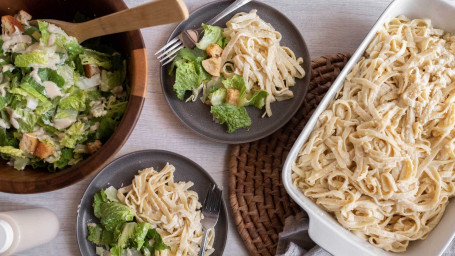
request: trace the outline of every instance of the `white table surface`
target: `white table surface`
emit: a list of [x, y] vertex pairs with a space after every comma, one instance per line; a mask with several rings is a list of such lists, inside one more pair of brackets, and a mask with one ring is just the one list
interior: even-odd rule
[[[218, 183], [224, 186], [226, 192], [223, 197], [229, 205], [227, 194], [228, 186], [228, 159], [230, 151], [228, 146], [209, 141], [195, 134], [185, 127], [172, 113], [165, 100], [161, 89], [159, 75], [159, 64], [152, 54], [163, 45], [176, 24], [170, 24], [141, 30], [147, 47], [149, 62], [149, 84], [147, 96], [142, 114], [132, 135], [116, 157], [135, 151], [145, 149], [162, 149], [176, 152], [192, 159], [208, 171]], [[354, 51], [382, 12], [391, 1], [387, 0], [263, 0], [268, 4], [287, 15], [300, 30], [308, 46], [312, 58], [334, 53]], [[51, 209], [58, 215], [61, 223], [61, 229], [56, 239], [50, 243], [17, 255], [80, 255], [77, 243], [75, 228], [77, 208], [84, 191], [94, 176], [91, 176], [69, 187], [56, 191], [31, 195], [17, 195], [0, 193], [0, 211], [14, 210], [41, 206]], [[230, 216], [229, 233], [224, 255], [233, 255], [237, 256], [248, 255], [246, 248], [241, 240]], [[190, 12], [211, 0], [185, 0]], [[145, 0], [125, 0], [129, 7], [133, 7], [149, 1]], [[231, 216], [230, 207], [228, 207]]]

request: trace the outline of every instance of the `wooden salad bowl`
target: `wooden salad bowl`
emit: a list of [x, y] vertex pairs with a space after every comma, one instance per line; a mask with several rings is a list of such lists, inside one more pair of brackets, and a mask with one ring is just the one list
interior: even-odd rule
[[[109, 140], [97, 152], [86, 159], [75, 165], [56, 172], [49, 172], [45, 169], [35, 169], [28, 167], [24, 171], [19, 171], [8, 165], [6, 160], [0, 159], [0, 191], [11, 193], [39, 193], [59, 189], [75, 183], [92, 174], [97, 172], [119, 151], [130, 135], [134, 128], [140, 115], [144, 102], [147, 89], [147, 55], [141, 32], [137, 30], [108, 36], [107, 38], [114, 48], [122, 52], [126, 56], [127, 61], [130, 90], [129, 102], [125, 113], [119, 125]], [[121, 0], [79, 0], [75, 1], [61, 0], [1, 0], [0, 7], [0, 15], [13, 15], [22, 9], [31, 14], [34, 19], [46, 18], [67, 21], [72, 21], [78, 11], [90, 17], [98, 17], [127, 8], [126, 4]]]

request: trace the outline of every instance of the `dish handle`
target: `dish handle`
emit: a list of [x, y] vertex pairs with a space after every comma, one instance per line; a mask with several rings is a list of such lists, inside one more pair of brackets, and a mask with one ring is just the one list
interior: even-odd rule
[[332, 254], [336, 256], [369, 255], [374, 255], [372, 251], [367, 251], [361, 246], [358, 245], [358, 243], [366, 243], [365, 241], [356, 236], [346, 229], [340, 226], [334, 219], [330, 219], [331, 224], [321, 216], [316, 216], [315, 212], [308, 212], [309, 218], [309, 235], [312, 240], [321, 247]]

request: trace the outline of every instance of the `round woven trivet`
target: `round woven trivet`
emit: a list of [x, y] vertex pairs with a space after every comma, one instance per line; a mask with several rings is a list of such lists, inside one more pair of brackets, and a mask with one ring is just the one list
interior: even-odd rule
[[346, 52], [333, 55], [323, 56], [312, 61], [312, 67], [311, 80], [304, 103], [297, 113], [283, 128], [271, 135], [258, 141], [234, 146], [231, 153], [229, 180], [229, 196], [235, 223], [240, 234], [251, 255], [275, 255], [278, 239], [278, 234], [282, 231], [285, 218], [290, 215], [294, 215], [301, 210], [291, 199], [287, 194], [282, 184], [281, 175], [282, 167], [289, 151], [315, 108], [347, 62], [351, 55]]

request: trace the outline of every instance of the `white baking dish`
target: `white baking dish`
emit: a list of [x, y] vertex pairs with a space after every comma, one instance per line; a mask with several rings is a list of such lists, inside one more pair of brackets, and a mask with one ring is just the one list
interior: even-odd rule
[[442, 254], [451, 241], [455, 234], [455, 202], [450, 202], [440, 222], [425, 240], [411, 242], [406, 252], [402, 253], [387, 252], [374, 246], [359, 238], [343, 227], [331, 216], [292, 185], [291, 168], [301, 148], [308, 138], [314, 128], [319, 116], [326, 108], [335, 95], [341, 88], [347, 75], [362, 55], [378, 29], [391, 19], [402, 14], [412, 19], [419, 18], [430, 18], [434, 27], [442, 29], [448, 32], [455, 32], [455, 1], [451, 0], [396, 0], [391, 3], [378, 20], [335, 81], [311, 117], [289, 153], [283, 168], [283, 183], [288, 193], [308, 214], [310, 219], [309, 234], [313, 241], [331, 253], [337, 256], [364, 256], [375, 255], [430, 256]]

